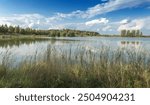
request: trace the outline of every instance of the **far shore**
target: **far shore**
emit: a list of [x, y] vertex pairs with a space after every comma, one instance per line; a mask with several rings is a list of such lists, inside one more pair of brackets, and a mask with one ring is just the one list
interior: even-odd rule
[[45, 35], [0, 35], [0, 41], [11, 40], [23, 40], [34, 39], [32, 40], [39, 39], [48, 39], [45, 37], [49, 37]]
[[[39, 39], [49, 39], [47, 38], [51, 36], [45, 35], [24, 35], [18, 34], [20, 35], [0, 35], [0, 41], [4, 41], [7, 40], [5, 41], [10, 40], [31, 40], [34, 39], [32, 40]], [[150, 38], [150, 36], [146, 36], [136, 37], [123, 37], [119, 35], [100, 35], [98, 36], [85, 36], [88, 37], [116, 37], [129, 38]], [[54, 38], [60, 38], [58, 37], [52, 37], [52, 38], [56, 39]], [[83, 37], [81, 36], [74, 36], [77, 37]]]

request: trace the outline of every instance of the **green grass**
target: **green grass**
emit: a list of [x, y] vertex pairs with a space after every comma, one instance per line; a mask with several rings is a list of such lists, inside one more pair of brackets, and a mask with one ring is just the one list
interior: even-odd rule
[[[77, 49], [74, 53], [71, 49], [67, 52], [63, 51], [59, 52], [54, 48], [49, 47], [43, 56], [44, 59], [40, 60], [35, 59], [32, 63], [24, 60], [21, 64], [16, 67], [9, 67], [8, 63], [9, 57], [7, 58], [8, 60], [3, 60], [3, 62], [0, 66], [0, 87], [27, 88], [83, 88], [146, 88], [150, 87], [150, 56], [148, 52], [144, 51], [138, 52], [121, 49], [112, 51], [109, 47], [103, 46], [100, 51], [95, 54], [90, 51], [81, 50]], [[35, 58], [39, 56], [35, 55]]]
[[0, 41], [8, 41], [21, 40], [30, 40], [41, 39], [45, 39], [42, 37], [47, 37], [43, 35], [0, 35]]

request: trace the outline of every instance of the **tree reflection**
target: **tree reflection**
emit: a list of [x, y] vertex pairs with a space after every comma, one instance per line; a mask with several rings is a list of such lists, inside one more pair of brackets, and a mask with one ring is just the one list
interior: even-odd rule
[[131, 48], [135, 47], [133, 48], [139, 48], [142, 44], [142, 42], [138, 41], [121, 41], [120, 43], [120, 47], [133, 47]]

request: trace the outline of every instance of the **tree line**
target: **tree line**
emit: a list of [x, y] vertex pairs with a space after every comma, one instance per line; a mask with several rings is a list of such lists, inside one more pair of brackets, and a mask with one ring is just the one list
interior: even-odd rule
[[34, 29], [27, 27], [29, 28], [22, 28], [19, 26], [9, 26], [6, 24], [4, 25], [0, 25], [0, 35], [47, 35], [51, 37], [68, 37], [83, 36], [96, 36], [100, 35], [99, 33], [95, 32], [88, 31], [72, 30], [68, 29], [56, 30], [52, 29], [54, 30], [44, 30]]
[[124, 37], [142, 37], [143, 35], [143, 33], [139, 30], [121, 30], [121, 36]]

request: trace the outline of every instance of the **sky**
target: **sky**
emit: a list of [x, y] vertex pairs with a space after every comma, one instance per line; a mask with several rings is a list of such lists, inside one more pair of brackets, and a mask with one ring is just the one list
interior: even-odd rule
[[15, 26], [18, 25], [24, 28], [28, 27], [38, 29], [74, 29], [78, 30], [95, 31], [100, 33], [101, 34], [119, 34], [122, 29], [126, 29], [135, 30], [139, 29], [140, 30], [146, 35], [150, 35], [150, 0], [0, 0], [0, 24], [4, 24], [11, 25]]

